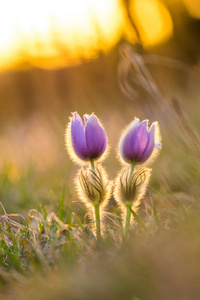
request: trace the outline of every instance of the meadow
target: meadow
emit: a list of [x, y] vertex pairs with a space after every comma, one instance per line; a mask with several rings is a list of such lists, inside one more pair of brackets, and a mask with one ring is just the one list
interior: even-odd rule
[[[149, 54], [140, 55], [127, 45], [123, 44], [106, 56], [102, 55], [99, 59], [76, 67], [54, 71], [36, 69], [1, 73], [0, 96], [7, 101], [1, 102], [0, 201], [1, 216], [0, 263], [0, 296], [4, 299], [121, 299], [127, 300], [184, 299], [199, 299], [200, 289], [199, 283], [200, 273], [200, 228], [199, 207], [200, 183], [199, 158], [200, 144], [199, 133], [200, 129], [199, 116], [199, 67], [193, 68], [191, 62], [180, 62]], [[94, 112], [102, 122], [109, 140], [110, 152], [104, 163], [110, 180], [114, 180], [121, 167], [116, 155], [116, 151], [122, 130], [135, 117], [159, 122], [162, 139], [162, 148], [158, 157], [152, 166], [152, 178], [131, 226], [127, 240], [123, 241], [121, 218], [112, 195], [103, 219], [105, 230], [102, 243], [97, 242], [86, 208], [77, 195], [74, 183], [74, 179], [79, 169], [70, 159], [65, 147], [64, 134], [69, 118], [75, 110], [81, 115]]]

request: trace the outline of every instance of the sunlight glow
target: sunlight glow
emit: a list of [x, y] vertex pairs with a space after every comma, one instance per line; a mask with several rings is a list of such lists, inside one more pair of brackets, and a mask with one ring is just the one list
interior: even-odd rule
[[198, 0], [183, 0], [183, 2], [188, 11], [192, 17], [200, 19], [200, 1]]
[[[127, 16], [123, 8], [123, 4], [122, 0], [75, 0], [71, 1], [61, 0], [6, 0], [1, 4], [0, 15], [0, 70], [17, 67], [26, 67], [31, 65], [46, 68], [57, 68], [88, 60], [99, 55], [99, 53], [109, 51], [129, 29], [126, 24]], [[164, 5], [155, 0], [133, 0], [131, 8], [133, 17], [138, 25], [145, 47], [161, 42], [171, 36], [172, 32], [172, 23], [170, 15]]]
[[173, 25], [171, 17], [166, 7], [160, 2], [156, 0], [133, 0], [130, 8], [132, 16], [138, 28], [142, 38], [142, 40], [145, 46], [148, 47], [165, 41], [171, 37], [173, 32]]
[[71, 1], [61, 0], [36, 0], [32, 1], [20, 0], [6, 0], [2, 6], [0, 12], [0, 68], [19, 63], [22, 59], [35, 65], [47, 67], [60, 66], [71, 63], [76, 62], [81, 58], [86, 59], [96, 56], [101, 51], [106, 51], [118, 41], [122, 33], [123, 28], [120, 27], [122, 21], [123, 15], [120, 9], [119, 1], [113, 0], [75, 0]]

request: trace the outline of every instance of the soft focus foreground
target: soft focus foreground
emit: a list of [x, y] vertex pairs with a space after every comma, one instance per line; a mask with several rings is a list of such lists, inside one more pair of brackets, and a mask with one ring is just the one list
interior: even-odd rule
[[[1, 297], [5, 299], [142, 299], [198, 299], [200, 291], [199, 283], [200, 263], [199, 217], [200, 211], [199, 203], [200, 187], [199, 156], [200, 146], [199, 133], [200, 129], [199, 116], [199, 46], [197, 37], [200, 31], [198, 21], [188, 17], [185, 9], [182, 20], [174, 18], [175, 29], [173, 38], [169, 42], [142, 53], [120, 39], [118, 45], [105, 55], [101, 54], [99, 58], [79, 66], [57, 70], [47, 70], [36, 68], [21, 71], [11, 70], [1, 74], [0, 87], [0, 131], [0, 150], [1, 241], [0, 275], [1, 285]], [[121, 167], [116, 158], [116, 151], [123, 128], [137, 116], [140, 120], [149, 119], [151, 124], [155, 121], [159, 122], [162, 138], [163, 148], [153, 166], [152, 175], [148, 190], [141, 202], [128, 236], [128, 241], [122, 244], [122, 221], [117, 211], [114, 199], [110, 199], [108, 210], [104, 215], [103, 244], [98, 246], [85, 206], [78, 199], [74, 183], [78, 170], [70, 160], [64, 146], [64, 134], [69, 115], [76, 110], [81, 115], [94, 112], [99, 118], [105, 128], [109, 143], [112, 147], [104, 165], [111, 180], [115, 178]], [[172, 5], [172, 13], [176, 16], [180, 12]], [[184, 1], [186, 8], [196, 1]]]

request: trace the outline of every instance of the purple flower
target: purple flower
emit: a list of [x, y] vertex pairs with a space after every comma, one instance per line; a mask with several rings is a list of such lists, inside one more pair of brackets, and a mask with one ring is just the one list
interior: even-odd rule
[[125, 162], [130, 163], [143, 163], [149, 159], [150, 157], [154, 156], [155, 152], [154, 150], [159, 149], [161, 146], [159, 131], [158, 123], [156, 122], [151, 125], [150, 129], [148, 129], [148, 122], [149, 121], [145, 120], [140, 123], [137, 117], [125, 130], [122, 134], [119, 144], [119, 151], [122, 158]]
[[[84, 125], [81, 118], [78, 113], [74, 112], [69, 125], [67, 137], [67, 143], [69, 152], [73, 158], [77, 157], [84, 161], [93, 160], [97, 159], [101, 157], [105, 151], [107, 146], [107, 137], [105, 131], [99, 122], [97, 117], [93, 114], [89, 116], [84, 114]], [[74, 156], [75, 153], [75, 157]]]

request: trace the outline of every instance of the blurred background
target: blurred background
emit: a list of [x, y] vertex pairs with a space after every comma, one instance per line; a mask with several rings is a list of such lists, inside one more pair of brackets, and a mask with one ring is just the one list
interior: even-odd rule
[[58, 0], [28, 0], [0, 0], [0, 177], [0, 199], [8, 212], [17, 212], [35, 207], [41, 203], [56, 207], [64, 185], [67, 185], [67, 199], [76, 199], [73, 183], [76, 168], [65, 151], [64, 136], [66, 125], [72, 112], [76, 111], [81, 115], [94, 112], [104, 124], [112, 150], [105, 165], [112, 180], [121, 166], [116, 159], [116, 149], [122, 128], [136, 116], [142, 119], [159, 120], [163, 142], [163, 150], [156, 164], [151, 183], [155, 201], [158, 198], [166, 201], [165, 196], [170, 193], [172, 199], [192, 199], [199, 191], [199, 175], [198, 165], [200, 145], [198, 134], [200, 130], [199, 114], [200, 78], [200, 2], [196, 0], [77, 0], [70, 1]]

